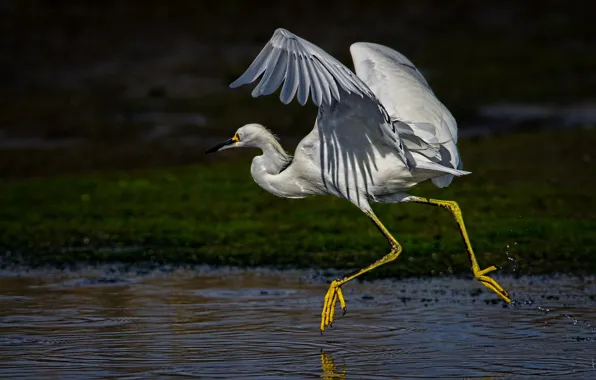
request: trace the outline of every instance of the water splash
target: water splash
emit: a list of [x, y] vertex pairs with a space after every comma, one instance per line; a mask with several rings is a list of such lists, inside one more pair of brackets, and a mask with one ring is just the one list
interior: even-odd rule
[[571, 321], [573, 325], [576, 325], [587, 330], [592, 333], [596, 333], [596, 328], [592, 327], [594, 323], [587, 320], [581, 320], [577, 318], [572, 315], [566, 313], [564, 315], [567, 320]]
[[539, 306], [538, 305], [538, 310], [540, 310], [544, 312], [544, 314], [548, 314], [546, 313], [550, 312], [550, 309], [545, 307]]
[[[513, 257], [510, 253], [509, 251], [510, 249], [510, 245], [508, 244], [507, 243], [505, 253], [509, 262], [513, 263], [512, 273], [517, 276], [519, 276], [519, 265], [518, 260]], [[517, 242], [514, 242], [513, 245], [514, 247], [517, 246]]]

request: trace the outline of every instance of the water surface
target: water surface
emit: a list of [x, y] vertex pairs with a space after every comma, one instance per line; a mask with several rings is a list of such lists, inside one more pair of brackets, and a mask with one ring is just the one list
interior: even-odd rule
[[514, 378], [538, 376], [556, 378], [596, 378], [596, 279], [567, 277], [497, 277], [518, 301], [515, 307], [507, 306], [473, 280], [447, 277], [428, 279], [387, 280], [347, 284], [344, 289], [349, 311], [321, 336], [318, 329], [323, 296], [331, 277], [308, 271], [284, 271], [195, 268], [191, 269], [164, 268], [148, 271], [126, 271], [112, 266], [75, 270], [4, 271], [0, 278], [0, 377], [61, 378], [117, 377], [126, 379], [195, 377], [206, 378], [371, 378]]

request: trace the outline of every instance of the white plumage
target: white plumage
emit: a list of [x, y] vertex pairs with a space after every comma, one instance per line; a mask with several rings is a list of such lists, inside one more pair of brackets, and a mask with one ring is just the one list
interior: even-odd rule
[[[263, 76], [252, 92], [253, 97], [272, 94], [281, 87], [280, 100], [287, 104], [295, 98], [304, 105], [310, 97], [319, 110], [314, 130], [298, 145], [293, 162], [281, 173], [268, 170], [253, 170], [253, 174], [262, 176], [255, 181], [275, 194], [287, 197], [301, 197], [314, 194], [328, 193], [348, 199], [364, 209], [369, 209], [368, 201], [392, 202], [403, 198], [403, 192], [420, 182], [431, 178], [438, 187], [447, 186], [454, 175], [463, 175], [457, 147], [457, 126], [451, 114], [436, 97], [422, 75], [410, 61], [398, 52], [381, 45], [370, 43], [354, 43], [350, 49], [354, 62], [356, 75], [336, 59], [315, 45], [283, 29], [278, 29], [243, 75], [231, 84], [232, 88], [253, 82]], [[247, 130], [259, 134], [259, 130], [254, 123]]]
[[289, 156], [270, 132], [260, 124], [248, 124], [238, 129], [234, 137], [207, 151], [211, 152], [234, 147], [257, 147], [264, 152], [252, 160], [251, 173], [255, 181], [266, 190], [281, 197], [300, 198], [312, 195], [329, 194], [350, 200], [370, 217], [388, 240], [392, 248], [391, 252], [379, 261], [355, 274], [333, 281], [325, 300], [320, 331], [333, 321], [333, 306], [339, 301], [346, 308], [340, 288], [342, 284], [363, 273], [396, 258], [402, 248], [376, 217], [370, 206], [370, 202], [412, 202], [432, 204], [447, 208], [454, 214], [462, 232], [474, 273], [482, 283], [508, 301], [507, 293], [492, 279], [485, 275], [496, 267], [480, 270], [473, 253], [457, 203], [410, 196], [406, 192], [417, 184], [430, 178], [437, 187], [449, 186], [454, 176], [464, 175], [457, 147], [457, 125], [452, 115], [436, 97], [420, 71], [403, 55], [387, 47], [373, 43], [357, 42], [350, 47], [356, 74], [317, 46], [283, 29], [277, 29], [272, 37], [245, 72], [229, 86], [233, 88], [260, 80], [252, 92], [253, 97], [272, 94], [281, 87], [280, 100], [287, 104], [295, 98], [304, 106], [310, 98], [319, 109], [313, 130], [297, 145], [294, 157]]

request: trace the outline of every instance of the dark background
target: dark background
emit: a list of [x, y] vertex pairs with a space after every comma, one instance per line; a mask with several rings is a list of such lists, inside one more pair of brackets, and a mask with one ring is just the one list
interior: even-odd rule
[[[206, 156], [205, 149], [232, 136], [241, 125], [257, 121], [275, 132], [288, 152], [314, 125], [316, 106], [283, 105], [276, 95], [251, 99], [251, 86], [231, 90], [227, 86], [245, 70], [279, 26], [317, 44], [352, 68], [349, 46], [356, 41], [383, 43], [403, 53], [422, 71], [438, 98], [451, 110], [459, 124], [459, 147], [465, 168], [473, 174], [457, 179], [448, 189], [438, 189], [428, 182], [414, 188], [412, 194], [460, 202], [481, 265], [503, 265], [505, 273], [596, 273], [596, 218], [594, 154], [596, 115], [596, 34], [591, 3], [575, 1], [350, 1], [167, 1], [1, 1], [0, 7], [0, 262], [66, 263], [71, 262], [177, 262], [207, 264], [357, 268], [371, 263], [387, 250], [386, 241], [356, 207], [336, 197], [310, 197], [302, 201], [277, 198], [257, 186], [250, 175], [250, 160], [256, 151], [239, 149]], [[375, 211], [404, 247], [404, 258], [373, 273], [397, 275], [471, 273], [452, 215], [438, 208], [404, 204], [375, 206]]]
[[[270, 377], [304, 373], [325, 378], [410, 375], [414, 377], [525, 375], [594, 375], [596, 240], [596, 37], [594, 1], [323, 1], [54, 1], [0, 0], [0, 329], [1, 374], [89, 373], [97, 376], [142, 374], [146, 377], [260, 372]], [[337, 196], [279, 199], [256, 185], [250, 175], [250, 159], [259, 152], [242, 148], [205, 156], [204, 149], [233, 135], [238, 126], [259, 121], [278, 134], [288, 152], [314, 125], [316, 106], [283, 105], [275, 95], [251, 99], [251, 86], [230, 90], [227, 85], [242, 73], [279, 26], [311, 41], [352, 68], [349, 45], [357, 41], [378, 42], [402, 52], [421, 70], [439, 99], [451, 110], [460, 126], [459, 148], [467, 174], [442, 190], [427, 182], [415, 187], [411, 194], [459, 202], [480, 267], [499, 266], [493, 274], [517, 302], [504, 309], [498, 296], [475, 280], [454, 217], [444, 209], [417, 204], [374, 204], [374, 212], [404, 248], [399, 258], [358, 278], [422, 276], [447, 277], [430, 281], [390, 281], [344, 288], [349, 315], [319, 339], [316, 325], [326, 281], [371, 264], [390, 251], [386, 240], [360, 210]], [[225, 266], [312, 269], [292, 272], [228, 270]], [[471, 281], [451, 281], [457, 276], [467, 276]], [[72, 270], [46, 271], [50, 266]]]
[[[294, 143], [312, 127], [316, 110], [313, 106], [283, 106], [274, 96], [253, 100], [248, 94], [251, 89], [231, 90], [226, 86], [243, 71], [278, 27], [283, 27], [319, 45], [351, 68], [349, 45], [357, 41], [379, 42], [404, 53], [422, 70], [438, 97], [451, 109], [462, 129], [471, 128], [502, 132], [522, 128], [555, 127], [565, 121], [556, 107], [580, 107], [573, 124], [594, 123], [593, 93], [596, 88], [595, 30], [589, 2], [571, 1], [449, 1], [399, 1], [387, 2], [353, 1], [182, 1], [165, 2], [157, 1], [4, 1], [0, 1], [0, 80], [0, 176], [34, 176], [93, 170], [184, 164], [204, 161], [203, 148], [234, 132], [237, 127], [249, 122], [261, 122]], [[481, 108], [501, 104], [523, 108]], [[546, 108], [527, 108], [527, 104]]]

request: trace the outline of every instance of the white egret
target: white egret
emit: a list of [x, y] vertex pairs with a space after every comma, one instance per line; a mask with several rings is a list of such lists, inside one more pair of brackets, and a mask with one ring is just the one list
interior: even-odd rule
[[496, 266], [480, 269], [467, 234], [460, 208], [456, 202], [412, 196], [406, 192], [417, 184], [430, 179], [438, 187], [447, 187], [455, 176], [465, 175], [457, 148], [457, 124], [448, 109], [439, 101], [418, 69], [403, 55], [385, 46], [361, 41], [350, 46], [356, 74], [317, 46], [283, 29], [278, 29], [244, 74], [231, 84], [232, 88], [253, 82], [263, 74], [262, 78], [252, 92], [253, 97], [271, 94], [282, 85], [280, 100], [287, 105], [295, 96], [303, 106], [310, 96], [319, 109], [314, 128], [298, 145], [293, 157], [287, 154], [278, 141], [266, 128], [258, 124], [248, 124], [238, 129], [234, 137], [210, 149], [208, 153], [230, 148], [249, 147], [261, 148], [263, 154], [252, 159], [251, 173], [256, 183], [266, 190], [280, 197], [301, 198], [312, 195], [331, 194], [348, 200], [361, 209], [375, 224], [390, 244], [390, 252], [371, 265], [332, 282], [325, 297], [320, 327], [321, 332], [334, 321], [335, 309], [338, 301], [345, 314], [346, 305], [341, 288], [347, 282], [379, 266], [395, 260], [403, 248], [374, 214], [370, 203], [415, 202], [443, 207], [452, 213], [460, 229], [475, 278], [510, 303], [507, 292], [486, 273], [496, 270]]

